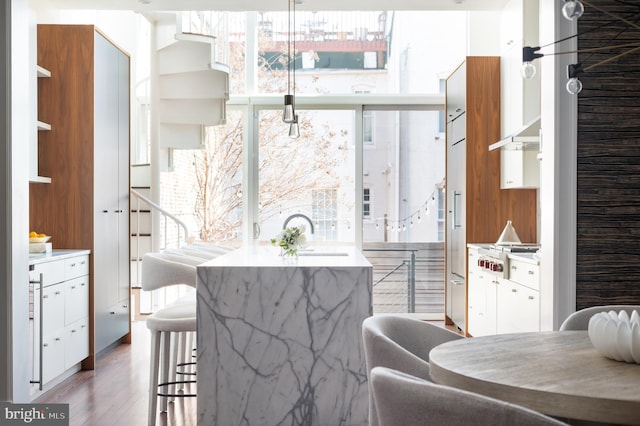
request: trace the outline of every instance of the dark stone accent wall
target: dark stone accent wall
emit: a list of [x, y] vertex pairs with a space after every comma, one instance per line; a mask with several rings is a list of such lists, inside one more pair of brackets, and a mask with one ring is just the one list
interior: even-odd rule
[[[631, 50], [633, 46], [619, 49], [608, 49], [601, 52], [579, 53], [578, 57], [586, 71], [579, 76], [584, 86], [578, 97], [577, 182], [577, 271], [576, 308], [607, 304], [640, 304], [640, 49], [589, 70], [589, 66]], [[585, 4], [585, 12], [578, 22], [578, 44], [580, 49], [640, 42], [640, 0], [588, 0], [593, 7]], [[620, 16], [638, 26], [634, 27], [594, 8], [594, 6]]]

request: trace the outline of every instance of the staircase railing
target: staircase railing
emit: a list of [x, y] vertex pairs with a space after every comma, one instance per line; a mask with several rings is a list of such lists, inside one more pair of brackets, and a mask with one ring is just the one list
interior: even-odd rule
[[178, 33], [186, 33], [206, 35], [214, 38], [214, 58], [212, 58], [213, 63], [225, 65], [229, 65], [229, 16], [228, 12], [212, 11], [185, 11], [178, 14], [176, 27]]
[[[135, 218], [132, 218], [136, 225], [136, 234], [131, 236], [134, 238], [131, 245], [131, 257], [139, 261], [144, 254], [144, 251], [140, 243], [142, 236], [140, 232], [141, 226], [140, 214], [144, 205], [156, 212], [160, 215], [160, 226], [161, 232], [159, 244], [161, 250], [174, 247], [178, 248], [189, 243], [190, 236], [187, 225], [177, 217], [135, 190], [131, 188], [130, 192], [132, 196], [132, 209], [135, 213]], [[140, 268], [137, 268], [136, 282], [140, 283]]]

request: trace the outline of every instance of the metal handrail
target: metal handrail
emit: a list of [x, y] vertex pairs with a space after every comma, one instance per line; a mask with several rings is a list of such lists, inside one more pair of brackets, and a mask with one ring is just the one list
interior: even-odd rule
[[[137, 206], [138, 208], [141, 201], [147, 204], [154, 209], [164, 216], [169, 218], [175, 222], [178, 227], [178, 241], [180, 238], [180, 232], [179, 230], [181, 227], [184, 231], [184, 242], [188, 244], [189, 238], [189, 233], [187, 225], [177, 217], [166, 210], [148, 198], [144, 196], [135, 190], [131, 188], [131, 194], [139, 200]], [[139, 207], [137, 210], [139, 211]]]
[[[391, 251], [402, 252], [411, 252], [410, 256], [408, 269], [407, 286], [407, 304], [409, 313], [415, 313], [415, 275], [416, 255], [417, 249], [380, 248], [378, 249], [373, 248], [363, 249], [363, 251], [381, 252], [383, 251], [387, 252]], [[376, 283], [377, 285], [383, 280], [399, 269], [403, 265], [407, 263], [407, 260], [403, 260], [401, 264]]]

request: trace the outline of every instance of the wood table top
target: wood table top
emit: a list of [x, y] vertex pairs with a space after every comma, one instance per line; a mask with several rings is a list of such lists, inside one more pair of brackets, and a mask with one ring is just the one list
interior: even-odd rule
[[467, 390], [521, 405], [552, 416], [617, 424], [640, 424], [640, 365], [612, 360], [600, 355], [592, 344], [586, 331], [557, 331], [551, 332], [508, 334], [470, 338], [445, 343], [434, 348], [430, 354], [430, 372], [434, 382]]

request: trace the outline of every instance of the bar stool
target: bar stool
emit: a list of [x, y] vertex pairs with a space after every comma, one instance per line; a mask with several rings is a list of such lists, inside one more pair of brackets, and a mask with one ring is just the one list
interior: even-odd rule
[[[151, 359], [149, 393], [149, 402], [148, 425], [155, 425], [158, 405], [158, 398], [160, 398], [160, 411], [163, 412], [167, 410], [168, 397], [195, 397], [196, 393], [184, 393], [180, 394], [174, 393], [175, 384], [195, 384], [197, 380], [176, 380], [171, 360], [172, 336], [175, 348], [178, 341], [178, 333], [196, 332], [196, 309], [194, 304], [184, 303], [169, 306], [158, 311], [146, 319], [147, 328], [151, 331]], [[162, 358], [162, 366], [159, 365]]]
[[[176, 380], [176, 363], [184, 364], [185, 357], [178, 354], [186, 352], [184, 334], [189, 333], [193, 335], [196, 331], [196, 306], [195, 297], [189, 295], [179, 302], [159, 310], [146, 319], [146, 324], [151, 332], [151, 361], [149, 385], [149, 402], [148, 425], [154, 425], [157, 418], [158, 398], [160, 398], [160, 411], [166, 411], [169, 398], [189, 396], [195, 396], [195, 394], [178, 394], [175, 389], [175, 384], [182, 385], [195, 382], [195, 380]], [[185, 284], [195, 287], [196, 279], [196, 262], [186, 258], [171, 260], [161, 253], [148, 253], [143, 256], [141, 285], [143, 290], [149, 291], [172, 285]], [[162, 359], [162, 365], [160, 369], [160, 359]]]

